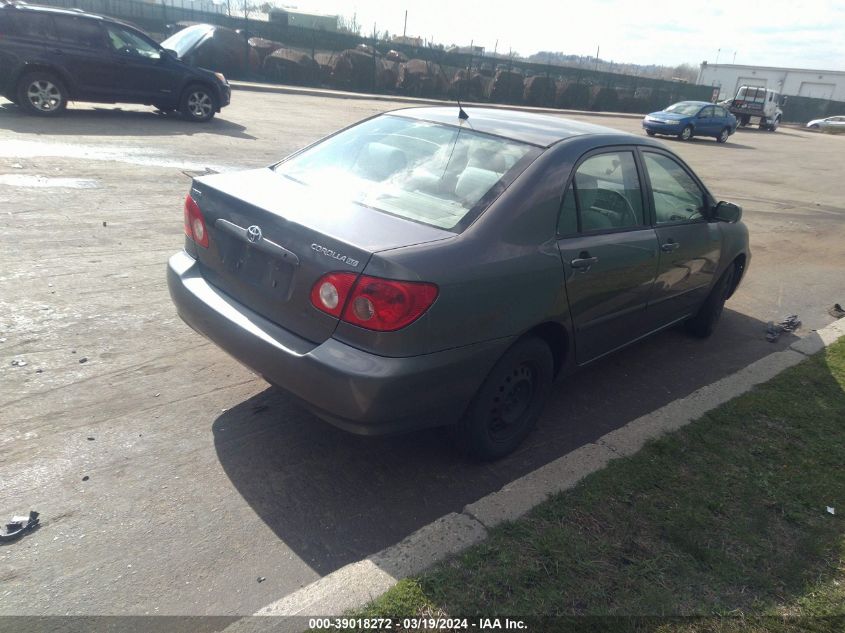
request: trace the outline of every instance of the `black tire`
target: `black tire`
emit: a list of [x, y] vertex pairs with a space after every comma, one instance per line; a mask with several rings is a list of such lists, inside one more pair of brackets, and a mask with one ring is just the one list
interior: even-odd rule
[[741, 115], [739, 121], [739, 125], [743, 127], [747, 126], [750, 122], [750, 117], [747, 115]]
[[16, 93], [18, 106], [28, 113], [40, 116], [49, 117], [58, 116], [66, 109], [68, 98], [68, 92], [63, 83], [55, 74], [48, 71], [31, 71], [23, 75], [18, 82]]
[[678, 136], [679, 140], [688, 141], [693, 138], [693, 129], [691, 125], [686, 125]]
[[651, 130], [646, 130], [646, 134], [649, 136], [655, 136], [655, 132]]
[[552, 383], [553, 375], [553, 357], [549, 346], [540, 338], [530, 337], [516, 342], [497, 362], [479, 389], [460, 422], [452, 430], [458, 446], [468, 455], [481, 460], [493, 460], [501, 458], [515, 450], [532, 430], [542, 411]]
[[819, 124], [814, 124], [812, 125], [808, 125], [809, 129], [817, 130], [821, 129], [820, 128]]
[[769, 131], [773, 132], [777, 130], [780, 123], [780, 118], [776, 118], [773, 122], [773, 123], [768, 126]]
[[213, 118], [217, 109], [217, 101], [213, 90], [206, 86], [201, 84], [192, 84], [187, 87], [183, 93], [179, 109], [185, 118], [193, 122], [207, 122]]
[[698, 338], [707, 338], [712, 334], [721, 316], [726, 300], [733, 287], [733, 282], [736, 271], [736, 266], [732, 264], [721, 276], [696, 314], [685, 322], [686, 332]]
[[727, 127], [722, 130], [717, 138], [717, 142], [721, 143], [725, 143], [728, 139], [730, 135], [730, 128], [727, 128]]

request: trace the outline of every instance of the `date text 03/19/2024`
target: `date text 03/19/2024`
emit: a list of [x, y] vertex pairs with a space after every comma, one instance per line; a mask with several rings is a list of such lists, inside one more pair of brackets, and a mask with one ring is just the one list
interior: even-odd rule
[[309, 629], [322, 630], [364, 630], [381, 631], [400, 630], [404, 631], [419, 630], [472, 630], [483, 631], [506, 630], [518, 630], [525, 631], [529, 628], [523, 620], [506, 618], [480, 618], [473, 620], [465, 618], [404, 618], [400, 619], [386, 618], [310, 618], [309, 623]]

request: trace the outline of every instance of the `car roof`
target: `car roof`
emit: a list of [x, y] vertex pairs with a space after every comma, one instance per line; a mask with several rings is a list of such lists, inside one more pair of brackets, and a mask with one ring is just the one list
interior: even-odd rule
[[678, 102], [671, 105], [684, 104], [688, 104], [702, 106], [715, 105], [719, 104], [714, 104], [710, 102], [703, 101], [689, 100]]
[[10, 3], [3, 6], [16, 10], [40, 12], [48, 13], [100, 19], [104, 19], [102, 16], [79, 9], [71, 8], [63, 8], [50, 6], [27, 4]]
[[[560, 141], [577, 136], [601, 134], [623, 135], [638, 138], [612, 128], [576, 121], [558, 116], [502, 108], [466, 107], [462, 107], [469, 117], [463, 125], [475, 131], [507, 138], [543, 147], [547, 147]], [[391, 111], [389, 114], [449, 125], [460, 125], [458, 104], [451, 106], [430, 106], [407, 108]]]

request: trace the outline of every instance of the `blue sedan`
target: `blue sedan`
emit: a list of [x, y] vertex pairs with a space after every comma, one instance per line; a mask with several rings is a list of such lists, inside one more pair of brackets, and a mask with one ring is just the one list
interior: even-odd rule
[[700, 101], [683, 101], [672, 105], [659, 112], [654, 112], [644, 117], [642, 124], [646, 132], [650, 137], [656, 134], [677, 136], [680, 140], [689, 140], [694, 136], [711, 136], [716, 138], [718, 142], [723, 143], [727, 141], [728, 137], [736, 131], [738, 119], [722, 106]]

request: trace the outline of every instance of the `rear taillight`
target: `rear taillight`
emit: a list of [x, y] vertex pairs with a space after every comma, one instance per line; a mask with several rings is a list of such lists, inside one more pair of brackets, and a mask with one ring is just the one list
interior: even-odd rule
[[185, 198], [184, 211], [185, 234], [201, 247], [208, 248], [209, 242], [205, 221], [201, 211], [196, 203], [190, 195]]
[[311, 297], [313, 305], [318, 309], [359, 327], [379, 331], [394, 331], [407, 326], [417, 319], [432, 305], [438, 294], [437, 286], [430, 283], [389, 280], [362, 275], [356, 280], [355, 273], [333, 272], [323, 276], [312, 286]]

